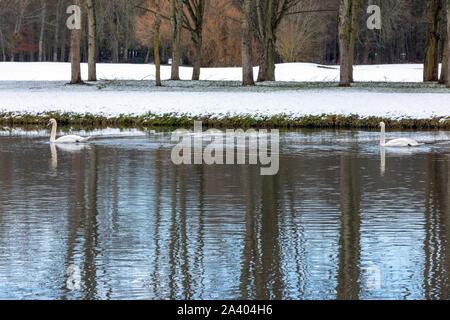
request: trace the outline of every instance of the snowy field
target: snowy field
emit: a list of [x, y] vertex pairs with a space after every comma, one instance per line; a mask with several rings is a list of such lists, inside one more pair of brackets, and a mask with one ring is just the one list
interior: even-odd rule
[[[70, 74], [70, 63], [0, 63], [0, 81], [67, 81]], [[423, 66], [419, 64], [410, 64], [406, 65], [381, 65], [355, 66], [355, 80], [365, 82], [421, 82], [423, 78]], [[276, 71], [276, 81], [317, 82], [334, 82], [339, 80], [339, 66], [325, 66], [307, 63], [277, 64]], [[98, 79], [111, 80], [155, 80], [155, 69], [153, 65], [133, 64], [97, 64]], [[202, 68], [201, 80], [218, 81], [241, 81], [241, 68]], [[180, 74], [182, 80], [191, 80], [192, 67], [181, 67]], [[170, 79], [170, 66], [162, 66], [162, 79]], [[87, 79], [87, 65], [82, 63], [82, 78]], [[255, 76], [259, 69], [255, 67]]]
[[[154, 67], [150, 65], [98, 64], [98, 75], [101, 80], [122, 80], [120, 81], [104, 81], [84, 86], [69, 86], [65, 85], [70, 74], [70, 65], [62, 63], [0, 63], [0, 112], [9, 112], [35, 114], [50, 111], [99, 114], [108, 116], [127, 115], [139, 115], [151, 112], [159, 114], [170, 113], [197, 115], [234, 115], [238, 114], [267, 115], [287, 114], [295, 116], [331, 114], [370, 116], [381, 116], [392, 119], [407, 118], [423, 119], [437, 117], [450, 116], [450, 91], [442, 87], [424, 87], [395, 89], [398, 84], [386, 85], [367, 85], [350, 88], [339, 88], [319, 83], [337, 81], [339, 74], [339, 68], [335, 66], [321, 66], [313, 64], [288, 64], [278, 65], [276, 71], [278, 82], [254, 88], [241, 88], [238, 83], [241, 72], [240, 68], [220, 68], [202, 69], [202, 80], [210, 80], [201, 83], [187, 82], [168, 82], [164, 88], [155, 88], [148, 80], [154, 80]], [[355, 80], [361, 82], [420, 82], [422, 78], [422, 65], [385, 65], [383, 66], [355, 66]], [[191, 68], [181, 68], [182, 79], [189, 80], [191, 73]], [[308, 87], [287, 83], [294, 82], [319, 82], [318, 84]], [[163, 69], [163, 78], [168, 78], [170, 69], [167, 65]], [[87, 72], [87, 67], [83, 64], [83, 77]]]

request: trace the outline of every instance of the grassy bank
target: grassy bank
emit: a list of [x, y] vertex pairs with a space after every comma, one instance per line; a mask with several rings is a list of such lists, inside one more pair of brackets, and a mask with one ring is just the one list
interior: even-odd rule
[[49, 118], [56, 118], [61, 126], [71, 126], [97, 128], [110, 126], [127, 128], [134, 127], [138, 128], [157, 127], [182, 127], [187, 128], [192, 127], [194, 120], [202, 121], [205, 127], [230, 128], [275, 128], [284, 129], [307, 128], [360, 129], [374, 129], [379, 127], [380, 121], [385, 121], [388, 127], [394, 129], [413, 129], [417, 130], [450, 129], [450, 121], [443, 123], [439, 123], [440, 118], [426, 119], [394, 119], [375, 117], [362, 117], [355, 115], [348, 116], [338, 115], [307, 116], [297, 117], [285, 114], [273, 116], [243, 115], [207, 116], [194, 117], [186, 114], [148, 114], [140, 116], [126, 115], [115, 117], [98, 116], [91, 114], [57, 113], [50, 112], [41, 114], [26, 114], [0, 113], [0, 125], [9, 127], [22, 126], [45, 126]]

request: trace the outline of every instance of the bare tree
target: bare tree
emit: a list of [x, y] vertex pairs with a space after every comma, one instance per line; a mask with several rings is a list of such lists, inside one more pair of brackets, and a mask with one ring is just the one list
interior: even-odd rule
[[359, 28], [360, 6], [360, 0], [352, 0], [351, 15], [351, 30], [350, 35], [349, 58], [350, 60], [349, 65], [352, 67], [346, 71], [348, 71], [348, 77], [352, 83], [354, 81], [353, 72], [353, 68], [356, 48], [355, 48], [357, 36], [358, 36]]
[[447, 87], [449, 87], [450, 89], [450, 0], [447, 0], [447, 61]]
[[424, 68], [424, 82], [433, 81], [438, 81], [439, 77], [439, 61], [438, 57], [439, 39], [439, 18], [442, 6], [442, 0], [427, 0], [427, 15], [426, 19], [427, 27], [427, 32], [425, 53]]
[[261, 60], [258, 77], [258, 82], [267, 81], [275, 81], [275, 48], [277, 23], [280, 19], [276, 15], [277, 13], [278, 1], [274, 0], [256, 0], [257, 8], [258, 33], [261, 44], [262, 50]]
[[41, 20], [40, 24], [41, 24], [40, 28], [39, 45], [39, 50], [38, 59], [41, 63], [44, 59], [44, 42], [45, 30], [47, 14], [47, 1], [45, 0], [41, 0]]
[[280, 25], [277, 36], [277, 52], [283, 63], [284, 62], [313, 61], [318, 61], [322, 59], [328, 38], [336, 39], [336, 36], [330, 31], [335, 29], [335, 19], [337, 10], [337, 6], [331, 6], [335, 1], [330, 4], [326, 1], [320, 2], [316, 0], [303, 0], [296, 5], [292, 10], [293, 14], [287, 16]]
[[358, 31], [360, 0], [340, 0], [339, 15], [339, 35], [340, 67], [340, 86], [350, 86], [353, 81], [353, 67], [355, 51], [355, 44]]
[[[15, 38], [20, 37], [20, 33], [22, 29], [23, 22], [25, 15], [25, 13], [29, 5], [29, 0], [22, 1], [18, 0], [15, 0], [15, 4], [18, 8], [16, 17], [15, 22], [13, 34]], [[16, 53], [14, 43], [11, 47], [11, 52], [10, 56], [11, 62], [14, 62]]]
[[202, 60], [203, 31], [203, 21], [205, 10], [205, 0], [184, 0], [185, 10], [186, 14], [184, 14], [184, 28], [190, 31], [192, 40], [194, 45], [195, 57], [192, 78], [192, 80], [200, 80], [200, 75]]
[[251, 24], [251, 16], [254, 5], [254, 0], [242, 0], [242, 8], [243, 6], [242, 15], [242, 29], [241, 33], [242, 43], [242, 58], [243, 80], [243, 86], [254, 86], [254, 79], [252, 57], [252, 44], [253, 34]]
[[60, 20], [63, 1], [64, 0], [58, 0], [57, 4], [55, 8], [55, 24], [54, 35], [53, 56], [53, 61], [56, 62], [58, 61], [58, 52], [60, 45]]
[[155, 76], [156, 86], [160, 86], [162, 85], [161, 80], [161, 74], [160, 49], [160, 40], [161, 18], [161, 5], [160, 0], [155, 0], [156, 8], [155, 22], [154, 29], [153, 38], [154, 56], [155, 72]]
[[[443, 45], [443, 51], [442, 62], [441, 73], [439, 82], [444, 85], [447, 81], [448, 75], [449, 53], [449, 48], [447, 44], [448, 42], [448, 34], [446, 34], [444, 38]], [[446, 28], [447, 30], [447, 25]]]
[[183, 24], [183, 0], [171, 0], [171, 4], [170, 15], [172, 30], [172, 61], [171, 76], [171, 80], [180, 80], [179, 70], [181, 59], [181, 35]]
[[[341, 0], [295, 0], [295, 6], [290, 7], [294, 0], [254, 0], [250, 19], [253, 32], [253, 61], [261, 65], [261, 72], [258, 76], [259, 80], [272, 80], [274, 76], [274, 62], [287, 62], [307, 61], [321, 63], [338, 63], [338, 33], [332, 11], [337, 11]], [[198, 78], [202, 66], [217, 67], [242, 65], [242, 6], [243, 0], [181, 0], [183, 4], [182, 26], [180, 40], [181, 49], [174, 52], [179, 54], [180, 59], [172, 59], [174, 67], [185, 58], [194, 65], [193, 80]], [[74, 4], [68, 0], [0, 0], [0, 59], [23, 61], [33, 60], [52, 61], [67, 60], [70, 50], [70, 33], [63, 25], [65, 5]], [[443, 7], [447, 0], [403, 0], [391, 1], [369, 0], [368, 4], [380, 4], [383, 14], [383, 30], [371, 31], [361, 27], [355, 47], [355, 63], [412, 63], [423, 62], [427, 35], [427, 2], [440, 1]], [[95, 0], [97, 23], [97, 61], [114, 62], [142, 62], [148, 51], [153, 52], [153, 36], [155, 14], [149, 14], [155, 10], [155, 0]], [[161, 61], [167, 62], [171, 58], [173, 46], [171, 27], [171, 2], [175, 3], [175, 9], [179, 13], [179, 0], [160, 1], [161, 9], [160, 51]], [[437, 34], [438, 50], [434, 50], [439, 59], [447, 53], [444, 43], [446, 24], [444, 18], [446, 13], [444, 7], [440, 13]], [[82, 28], [86, 28], [82, 41], [82, 59], [88, 59], [89, 53], [88, 19]], [[425, 63], [436, 73], [436, 54], [427, 53], [433, 57], [433, 63]], [[446, 74], [444, 58], [441, 82]], [[140, 6], [151, 7], [146, 15]], [[322, 11], [331, 11], [328, 15], [322, 17]], [[87, 0], [80, 1], [84, 5]]]
[[117, 9], [118, 4], [113, 0], [114, 1], [110, 1], [110, 17], [108, 17], [110, 31], [111, 33], [112, 60], [113, 63], [118, 63], [120, 60], [120, 37], [119, 33], [120, 23], [120, 15], [118, 12], [118, 7]]
[[287, 15], [292, 14], [291, 10], [301, 1], [299, 0], [256, 0], [257, 34], [259, 39], [262, 52], [259, 72], [258, 77], [258, 82], [267, 81], [275, 81], [275, 60], [276, 42], [277, 38], [276, 36], [279, 25]]
[[442, 63], [441, 72], [439, 80], [440, 85], [441, 84], [446, 84], [447, 79], [448, 75], [448, 68], [449, 52], [447, 44], [448, 43], [447, 22], [447, 1], [445, 0], [443, 2], [442, 9], [442, 13], [440, 21], [440, 30], [443, 35], [441, 38], [442, 58]]
[[96, 17], [95, 0], [87, 0], [88, 29], [88, 81], [97, 81], [96, 63], [97, 59], [97, 24]]
[[4, 36], [0, 25], [0, 44], [2, 56], [2, 61], [6, 61], [7, 59], [5, 47], [5, 43]]
[[61, 53], [60, 60], [61, 62], [65, 62], [68, 61], [68, 44], [66, 43], [70, 42], [68, 40], [70, 37], [70, 33], [68, 29], [63, 27], [61, 30], [61, 41], [60, 39], [61, 47]]
[[[81, 28], [76, 28], [71, 31], [71, 47], [70, 45], [71, 51], [71, 84], [77, 84], [82, 83], [81, 76], [81, 46], [82, 32]], [[74, 5], [80, 6], [80, 0], [74, 0]], [[81, 19], [82, 19], [81, 14], [79, 18], [80, 20], [80, 26], [82, 26]]]
[[[6, 61], [7, 60], [6, 47], [6, 43], [4, 34], [2, 30], [3, 26], [2, 22], [2, 18], [0, 14], [0, 45], [2, 57], [2, 61]], [[4, 11], [2, 10], [5, 10], [6, 5], [5, 1], [0, 1], [0, 13]]]

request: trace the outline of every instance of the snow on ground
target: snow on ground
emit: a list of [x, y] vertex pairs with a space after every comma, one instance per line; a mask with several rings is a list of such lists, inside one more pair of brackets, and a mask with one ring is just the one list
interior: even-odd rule
[[338, 114], [348, 115], [357, 114], [364, 116], [383, 116], [393, 118], [405, 117], [414, 118], [425, 118], [450, 115], [450, 93], [437, 92], [423, 93], [395, 93], [369, 90], [332, 88], [272, 91], [256, 91], [237, 88], [210, 91], [209, 89], [192, 91], [188, 89], [171, 88], [172, 90], [163, 89], [159, 90], [144, 86], [130, 89], [112, 90], [99, 90], [95, 87], [82, 86], [78, 87], [65, 86], [61, 82], [41, 87], [39, 83], [19, 83], [21, 86], [9, 85], [3, 90], [0, 84], [0, 111], [9, 111], [34, 114], [47, 111], [55, 111], [100, 114], [111, 116], [122, 114], [143, 114], [149, 112], [161, 114], [173, 112], [197, 115], [249, 114], [272, 115], [280, 114], [305, 115]]
[[[19, 63], [1, 62], [0, 67], [0, 81], [67, 81], [70, 74], [70, 63]], [[366, 82], [375, 81], [380, 82], [421, 82], [423, 78], [423, 65], [417, 64], [404, 64], [402, 65], [368, 65], [355, 67], [355, 80]], [[339, 66], [325, 66], [308, 63], [289, 63], [276, 65], [276, 75], [277, 81], [318, 82], [333, 82], [339, 80]], [[155, 65], [133, 64], [97, 64], [98, 79], [115, 80], [155, 80]], [[240, 81], [242, 76], [241, 68], [202, 68], [201, 80], [228, 81]], [[192, 73], [192, 67], [181, 67], [180, 74], [182, 80], [190, 80]], [[170, 66], [162, 66], [162, 79], [170, 79]], [[87, 65], [82, 63], [82, 78], [87, 79]], [[255, 68], [255, 77], [258, 69]]]
[[[65, 81], [70, 69], [68, 64], [54, 63], [0, 63], [0, 95], [0, 112], [11, 112], [35, 114], [50, 111], [99, 114], [109, 116], [124, 114], [140, 115], [150, 112], [159, 114], [172, 113], [199, 115], [226, 115], [247, 114], [267, 116], [281, 114], [287, 114], [295, 116], [331, 114], [370, 116], [381, 116], [391, 118], [425, 118], [450, 116], [450, 92], [443, 89], [401, 90], [373, 87], [339, 88], [328, 86], [322, 87], [318, 85], [312, 88], [292, 87], [265, 87], [247, 88], [220, 86], [206, 82], [202, 84], [185, 81], [186, 87], [180, 87], [175, 83], [175, 87], [155, 88], [148, 81], [103, 82], [89, 86], [66, 86]], [[422, 67], [418, 65], [391, 65], [387, 66], [356, 66], [356, 80], [361, 81], [397, 81], [418, 82], [422, 76]], [[338, 67], [326, 68], [311, 64], [286, 64], [277, 66], [277, 75], [279, 80], [290, 81], [335, 81], [338, 74]], [[98, 68], [100, 78], [133, 80], [152, 79], [152, 65], [124, 65], [100, 64]], [[238, 81], [240, 77], [240, 68], [218, 68], [216, 69], [202, 69], [203, 79], [216, 80]], [[183, 79], [190, 79], [190, 68], [182, 68], [181, 74]], [[169, 68], [165, 67], [163, 73], [167, 79]]]

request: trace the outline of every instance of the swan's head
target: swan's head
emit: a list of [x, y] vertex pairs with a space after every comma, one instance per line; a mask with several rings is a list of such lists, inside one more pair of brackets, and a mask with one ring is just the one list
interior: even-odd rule
[[57, 121], [54, 119], [50, 119], [48, 123], [48, 126], [52, 126], [57, 124]]
[[384, 122], [380, 122], [380, 126], [381, 128], [385, 128], [386, 126]]

